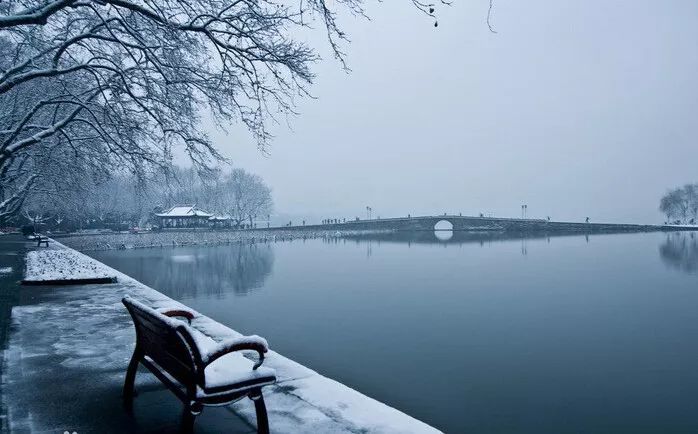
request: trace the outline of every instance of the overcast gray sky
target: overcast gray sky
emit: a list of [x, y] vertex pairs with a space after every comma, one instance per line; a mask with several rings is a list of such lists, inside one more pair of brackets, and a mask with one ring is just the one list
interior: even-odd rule
[[573, 220], [654, 222], [662, 220], [657, 208], [659, 198], [669, 187], [698, 180], [698, 5], [697, 1], [495, 0], [492, 22], [498, 34], [491, 34], [486, 26], [487, 0], [454, 0], [452, 7], [440, 7], [438, 29], [404, 0], [368, 4], [367, 11], [373, 20], [345, 19], [341, 22], [353, 41], [346, 48], [351, 73], [345, 73], [330, 55], [321, 37], [313, 41], [325, 59], [315, 68], [318, 76], [312, 91], [318, 99], [301, 101], [290, 127], [277, 125], [270, 157], [261, 156], [251, 137], [238, 127], [228, 135], [214, 133], [216, 144], [240, 166], [263, 176], [273, 190], [277, 211], [290, 214], [347, 217], [364, 214], [368, 204], [381, 216], [452, 213], [518, 216], [522, 202], [528, 204], [529, 215]]

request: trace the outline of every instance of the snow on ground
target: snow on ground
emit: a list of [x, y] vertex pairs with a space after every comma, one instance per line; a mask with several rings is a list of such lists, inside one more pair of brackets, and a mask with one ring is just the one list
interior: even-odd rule
[[71, 280], [94, 279], [112, 278], [116, 275], [113, 270], [101, 263], [89, 257], [74, 250], [73, 249], [57, 249], [35, 250], [27, 253], [26, 258], [25, 281], [31, 282], [46, 281], [62, 281]]
[[326, 230], [305, 230], [301, 229], [285, 230], [262, 230], [215, 230], [163, 231], [140, 233], [121, 233], [86, 235], [73, 235], [59, 238], [61, 242], [77, 250], [84, 251], [140, 248], [153, 247], [165, 247], [195, 245], [205, 245], [228, 244], [242, 242], [270, 242], [297, 239], [326, 238], [337, 238], [345, 236], [381, 232], [386, 231]]
[[0, 269], [0, 274], [7, 274], [12, 273], [13, 270], [12, 267], [3, 267], [1, 268]]
[[[29, 426], [35, 430], [55, 428], [57, 422], [66, 423], [65, 413], [49, 414], [45, 405], [29, 397], [22, 398], [27, 389], [45, 380], [42, 376], [47, 370], [52, 382], [69, 391], [78, 386], [90, 390], [85, 384], [106, 387], [110, 392], [94, 392], [99, 396], [104, 393], [119, 395], [124, 373], [133, 348], [134, 340], [133, 326], [120, 299], [127, 294], [156, 309], [186, 308], [194, 314], [191, 327], [217, 342], [240, 338], [241, 334], [139, 282], [107, 266], [54, 242], [52, 246], [58, 250], [42, 250], [30, 252], [31, 262], [59, 253], [59, 258], [73, 258], [68, 264], [84, 264], [91, 262], [96, 272], [117, 277], [117, 283], [104, 285], [85, 285], [62, 291], [56, 289], [50, 299], [31, 306], [15, 306], [12, 311], [13, 332], [5, 363], [12, 375], [7, 386], [10, 425], [18, 427]], [[265, 357], [264, 366], [276, 370], [277, 383], [263, 388], [272, 432], [302, 434], [332, 433], [341, 434], [371, 433], [382, 434], [439, 434], [438, 430], [422, 422], [270, 350]], [[83, 424], [83, 432], [98, 432], [102, 419], [83, 415], [95, 404], [89, 400], [76, 400], [71, 396], [66, 402], [73, 406], [70, 414]], [[248, 399], [230, 405], [232, 409], [253, 427], [256, 420], [253, 406]], [[158, 384], [151, 374], [139, 374], [136, 381]], [[41, 361], [41, 369], [34, 367], [34, 361]], [[109, 411], [111, 418], [122, 413]], [[249, 357], [255, 361], [256, 356], [253, 352]], [[76, 380], [84, 386], [72, 385]]]

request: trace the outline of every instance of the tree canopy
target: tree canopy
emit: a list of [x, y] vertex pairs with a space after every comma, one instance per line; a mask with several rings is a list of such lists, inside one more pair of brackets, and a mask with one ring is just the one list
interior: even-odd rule
[[695, 224], [698, 219], [698, 183], [696, 184], [687, 184], [682, 187], [675, 188], [669, 191], [661, 198], [659, 208], [661, 212], [665, 214], [668, 220], [672, 222]]
[[[338, 24], [337, 15], [340, 8], [364, 16], [364, 0], [301, 0], [297, 2], [237, 0], [30, 0], [0, 3], [0, 219], [15, 212], [41, 178], [58, 178], [62, 172], [73, 171], [98, 177], [115, 170], [131, 172], [139, 176], [150, 170], [169, 167], [176, 148], [184, 152], [200, 171], [225, 161], [199, 123], [203, 112], [209, 113], [222, 129], [233, 122], [242, 122], [254, 137], [259, 148], [264, 152], [270, 139], [268, 123], [292, 113], [296, 98], [307, 96], [314, 77], [311, 67], [318, 59], [315, 49], [301, 40], [298, 30], [320, 21], [334, 54], [343, 63], [342, 43], [347, 37]], [[426, 15], [434, 16], [434, 4], [408, 0]]]

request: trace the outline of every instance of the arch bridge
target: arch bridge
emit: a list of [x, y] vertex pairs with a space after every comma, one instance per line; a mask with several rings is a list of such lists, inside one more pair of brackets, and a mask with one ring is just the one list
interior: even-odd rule
[[[544, 219], [502, 218], [453, 215], [443, 214], [432, 216], [411, 216], [394, 218], [353, 220], [340, 223], [336, 223], [291, 227], [297, 229], [344, 230], [380, 230], [403, 231], [429, 231], [440, 230], [444, 226], [452, 225], [452, 231], [472, 231], [527, 232], [570, 233], [611, 233], [686, 230], [682, 228], [669, 226], [651, 225], [600, 223], [572, 222], [557, 222]], [[277, 229], [289, 229], [288, 225]]]
[[[360, 230], [383, 230], [416, 231], [450, 230], [457, 231], [495, 231], [528, 230], [544, 230], [550, 222], [542, 219], [515, 219], [453, 215], [444, 214], [436, 216], [414, 216], [394, 218], [355, 220], [347, 221], [343, 223], [318, 225], [313, 227], [329, 229]], [[452, 224], [451, 230], [447, 227]]]

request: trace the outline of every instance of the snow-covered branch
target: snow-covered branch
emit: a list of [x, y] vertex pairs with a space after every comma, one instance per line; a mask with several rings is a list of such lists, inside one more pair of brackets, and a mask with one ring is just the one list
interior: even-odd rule
[[37, 177], [37, 175], [31, 175], [23, 182], [7, 197], [1, 196], [3, 201], [0, 201], [0, 222], [4, 222], [8, 218], [16, 214], [23, 204], [23, 203], [26, 198], [25, 192], [31, 188]]
[[23, 25], [39, 25], [46, 24], [48, 18], [52, 15], [71, 5], [74, 6], [79, 3], [77, 0], [55, 0], [47, 3], [42, 3], [39, 5], [31, 7], [21, 11], [4, 16], [0, 16], [0, 29]]

